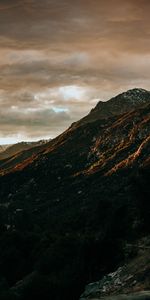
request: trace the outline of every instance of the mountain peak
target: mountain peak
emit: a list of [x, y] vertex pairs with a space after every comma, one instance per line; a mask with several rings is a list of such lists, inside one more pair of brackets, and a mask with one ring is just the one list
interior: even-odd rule
[[[135, 89], [130, 89], [122, 93], [121, 93], [105, 102], [101, 101], [99, 101], [95, 108], [92, 110], [94, 110], [102, 106], [106, 106], [108, 107], [112, 105], [112, 102], [115, 107], [117, 103], [120, 107], [124, 104], [123, 102], [127, 101], [127, 102], [129, 106], [129, 109], [131, 104], [134, 104], [135, 108], [138, 104], [142, 103], [141, 104], [147, 103], [147, 101], [150, 101], [150, 91], [144, 90], [146, 89], [138, 88], [133, 88]], [[113, 111], [113, 106], [112, 109]]]
[[134, 89], [130, 89], [123, 93], [127, 93], [132, 94], [130, 93], [134, 94], [143, 93], [148, 93], [150, 92], [142, 88], [132, 88]]
[[150, 100], [150, 91], [144, 90], [146, 89], [138, 88], [133, 88], [135, 89], [130, 89], [125, 92], [124, 92], [113, 98], [112, 99], [120, 97], [123, 98], [127, 98], [129, 100], [133, 100], [136, 102], [134, 103], [141, 102], [141, 104], [144, 100], [144, 102], [148, 100], [149, 98]]
[[90, 123], [96, 120], [101, 119], [106, 119], [115, 116], [120, 115], [124, 113], [135, 109], [140, 106], [150, 103], [150, 91], [140, 88], [134, 88], [121, 93], [105, 102], [103, 101], [99, 101], [95, 107], [88, 115], [75, 124], [75, 126], [81, 125], [86, 123]]

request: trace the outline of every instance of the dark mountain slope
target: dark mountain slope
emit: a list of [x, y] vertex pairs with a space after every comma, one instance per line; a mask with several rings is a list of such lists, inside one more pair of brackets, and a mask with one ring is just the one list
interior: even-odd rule
[[[71, 127], [65, 132], [54, 140], [50, 142], [35, 155], [27, 158], [27, 161], [16, 163], [5, 175], [0, 177], [0, 208], [1, 220], [0, 227], [1, 231], [0, 240], [0, 267], [3, 278], [8, 285], [3, 288], [6, 293], [19, 300], [42, 299], [78, 299], [86, 283], [99, 279], [106, 273], [116, 269], [120, 263], [125, 261], [127, 254], [125, 250], [128, 243], [133, 244], [138, 239], [149, 234], [149, 213], [150, 207], [149, 203], [150, 195], [149, 183], [150, 179], [150, 108], [149, 99], [144, 102], [142, 98], [141, 104], [135, 108], [107, 118], [100, 118], [92, 122]], [[128, 256], [135, 255], [134, 251], [129, 251]]]

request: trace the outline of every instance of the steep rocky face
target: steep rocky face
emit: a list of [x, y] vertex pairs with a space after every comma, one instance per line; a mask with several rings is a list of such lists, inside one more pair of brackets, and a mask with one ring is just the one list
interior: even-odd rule
[[[80, 126], [73, 126], [55, 139], [44, 145], [30, 149], [0, 162], [1, 169], [0, 186], [0, 245], [0, 266], [3, 279], [7, 284], [7, 291], [18, 300], [49, 298], [56, 299], [77, 300], [83, 290], [86, 283], [98, 280], [108, 273], [116, 270], [120, 264], [126, 260], [126, 253], [125, 249], [128, 243], [134, 244], [136, 240], [149, 234], [150, 229], [149, 218], [150, 207], [149, 203], [150, 193], [149, 185], [150, 175], [150, 105], [148, 96], [137, 97], [137, 106], [132, 99], [136, 96], [130, 91], [124, 94], [129, 94], [134, 105], [129, 111], [123, 110], [121, 105], [120, 109], [121, 113], [114, 113], [109, 117], [101, 118], [101, 114], [94, 120], [85, 123], [81, 122]], [[115, 100], [120, 103], [122, 96], [118, 96], [117, 100], [111, 99], [107, 105], [113, 109]]]

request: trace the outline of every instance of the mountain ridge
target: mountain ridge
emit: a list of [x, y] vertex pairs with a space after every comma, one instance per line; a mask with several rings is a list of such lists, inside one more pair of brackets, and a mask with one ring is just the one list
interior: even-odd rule
[[[57, 137], [43, 145], [40, 145], [40, 142], [31, 143], [31, 145], [27, 145], [25, 142], [25, 146], [28, 150], [22, 153], [21, 152], [26, 149], [18, 150], [18, 155], [15, 148], [18, 145], [19, 148], [24, 145], [24, 143], [19, 143], [15, 146], [14, 144], [11, 148], [5, 149], [7, 150], [0, 154], [0, 173], [5, 173], [5, 169], [7, 170], [8, 165], [8, 173], [14, 165], [17, 169], [17, 165], [15, 162], [19, 164], [26, 165], [30, 162], [30, 158], [32, 154], [36, 154], [34, 158], [35, 160], [37, 155], [37, 158], [39, 153], [46, 151], [51, 151], [50, 149], [54, 147], [54, 145], [58, 143], [73, 132], [77, 128], [83, 125], [94, 122], [98, 120], [102, 120], [103, 124], [108, 122], [108, 120], [116, 116], [122, 115], [141, 106], [146, 106], [150, 101], [150, 92], [143, 89], [138, 89], [136, 88], [120, 94], [112, 98], [106, 102], [98, 102], [95, 108], [91, 110], [89, 114], [80, 120], [74, 123], [64, 132]], [[137, 94], [140, 101], [133, 101], [131, 104], [131, 99], [135, 99]], [[122, 102], [125, 98], [126, 102], [124, 107], [122, 104]], [[9, 149], [13, 149], [12, 153], [9, 153]], [[33, 152], [32, 150], [33, 147]]]
[[146, 105], [150, 100], [150, 91], [145, 90], [140, 88], [135, 88], [122, 93], [121, 93], [114, 97], [113, 97], [107, 101], [99, 101], [96, 106], [92, 109], [88, 115], [84, 117], [80, 120], [73, 124], [73, 126], [79, 126], [85, 123], [91, 122], [101, 118], [102, 119], [108, 118], [117, 115], [130, 111], [132, 109], [137, 108], [137, 106]]

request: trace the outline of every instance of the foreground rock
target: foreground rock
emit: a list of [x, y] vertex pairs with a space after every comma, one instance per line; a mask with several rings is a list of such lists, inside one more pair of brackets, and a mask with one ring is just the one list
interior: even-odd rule
[[[126, 295], [124, 294], [123, 294], [112, 296], [111, 296], [100, 298], [98, 299], [107, 300], [149, 300], [150, 298], [150, 291], [142, 291], [144, 292], [140, 292]], [[99, 300], [97, 299], [92, 299], [95, 300]]]
[[[91, 283], [86, 286], [85, 291], [81, 296], [80, 300], [90, 299], [93, 300], [99, 299], [110, 300], [117, 300], [121, 299], [126, 300], [130, 300], [142, 299], [140, 300], [150, 299], [150, 289], [149, 291], [150, 283], [150, 264], [149, 253], [150, 255], [149, 239], [139, 241], [135, 247], [138, 253], [136, 257], [129, 263], [123, 266], [118, 268], [116, 271], [105, 276], [99, 281]], [[130, 245], [127, 246], [130, 247]]]

